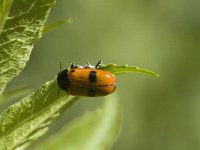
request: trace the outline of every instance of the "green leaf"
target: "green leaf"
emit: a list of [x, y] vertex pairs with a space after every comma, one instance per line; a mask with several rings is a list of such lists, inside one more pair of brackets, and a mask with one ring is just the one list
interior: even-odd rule
[[62, 25], [71, 23], [74, 22], [70, 19], [61, 19], [63, 20], [59, 20], [51, 24], [46, 25], [43, 31], [44, 32], [48, 32]]
[[6, 19], [9, 13], [11, 6], [13, 2], [13, 0], [0, 0], [0, 32], [1, 32], [3, 28], [6, 21]]
[[35, 150], [90, 150], [101, 150], [110, 149], [113, 144], [118, 136], [119, 132], [121, 128], [121, 111], [119, 102], [117, 98], [112, 94], [113, 95], [106, 96], [105, 99], [103, 106], [97, 109], [96, 111], [87, 113], [81, 117], [76, 119], [67, 125], [62, 129], [55, 135], [35, 148]]
[[117, 75], [120, 74], [122, 74], [130, 72], [142, 73], [151, 75], [156, 77], [160, 77], [158, 76], [160, 75], [154, 72], [150, 71], [149, 70], [134, 66], [130, 66], [126, 65], [118, 66], [115, 64], [110, 64], [108, 65], [102, 65], [101, 64], [100, 69], [105, 70], [106, 70], [113, 73]]
[[24, 96], [31, 92], [32, 90], [30, 86], [21, 86], [23, 87], [18, 87], [5, 92], [1, 95], [0, 96], [0, 104], [1, 104], [5, 102], [7, 102], [14, 99]]
[[[2, 93], [7, 83], [13, 78], [18, 75], [25, 66], [25, 65], [28, 60], [32, 50], [34, 42], [40, 38], [43, 30], [44, 24], [46, 21], [49, 14], [51, 8], [54, 4], [56, 0], [14, 0], [13, 3], [9, 3], [10, 5], [6, 8], [3, 6], [0, 7], [0, 11], [5, 12], [4, 15], [7, 14], [9, 15], [5, 18], [4, 16], [1, 20], [5, 20], [4, 28], [0, 34], [0, 67], [1, 65], [0, 74], [0, 94]], [[6, 3], [6, 0], [2, 0], [4, 1], [0, 3]]]
[[9, 150], [17, 148], [20, 146], [25, 146], [23, 145], [29, 143], [33, 140], [37, 139], [47, 131], [47, 126], [53, 121], [78, 98], [76, 97], [66, 95], [66, 92], [60, 92], [59, 97], [57, 93], [59, 89], [55, 81], [50, 81], [45, 84], [38, 90], [27, 97], [7, 108], [0, 116], [0, 150]]

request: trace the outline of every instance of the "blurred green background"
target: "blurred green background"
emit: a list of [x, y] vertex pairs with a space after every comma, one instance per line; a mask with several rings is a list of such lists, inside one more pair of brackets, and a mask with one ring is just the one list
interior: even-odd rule
[[[89, 61], [90, 63], [95, 64], [97, 60], [102, 59], [104, 64], [113, 63], [121, 65], [125, 64], [142, 67], [156, 72], [160, 74], [160, 78], [157, 78], [141, 74], [129, 74], [118, 76], [118, 82], [117, 89], [123, 113], [123, 125], [120, 136], [112, 150], [200, 150], [200, 144], [200, 68], [200, 1], [196, 0], [191, 1], [185, 0], [97, 0], [59, 0], [51, 12], [48, 23], [51, 23], [64, 18], [71, 18], [73, 23], [62, 26], [45, 34], [42, 39], [37, 42], [35, 46], [29, 62], [23, 72], [11, 82], [8, 88], [9, 89], [23, 85], [30, 85], [35, 89], [47, 81], [55, 78], [59, 70], [59, 61], [61, 60], [64, 67], [68, 67], [71, 62], [82, 65]], [[53, 128], [57, 131], [63, 122], [67, 122], [76, 116], [78, 116], [89, 110], [93, 110], [101, 104], [101, 98], [83, 98], [73, 106], [72, 106]]]

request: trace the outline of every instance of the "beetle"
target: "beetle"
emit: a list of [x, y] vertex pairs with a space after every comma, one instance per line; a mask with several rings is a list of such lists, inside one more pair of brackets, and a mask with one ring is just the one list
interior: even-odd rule
[[114, 74], [110, 72], [103, 70], [99, 69], [100, 65], [101, 67], [102, 62], [100, 59], [95, 66], [90, 65], [92, 64], [87, 63], [85, 66], [75, 65], [72, 63], [69, 69], [64, 69], [63, 71], [60, 63], [60, 71], [57, 76], [57, 83], [60, 89], [61, 89], [67, 92], [71, 95], [80, 96], [86, 96], [91, 97], [104, 96], [110, 94], [114, 92], [116, 88], [116, 78]]

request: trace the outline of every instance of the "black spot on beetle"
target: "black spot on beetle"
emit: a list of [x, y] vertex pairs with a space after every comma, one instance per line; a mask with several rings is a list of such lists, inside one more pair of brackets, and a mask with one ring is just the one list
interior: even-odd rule
[[88, 89], [88, 96], [92, 96], [91, 97], [96, 95], [97, 90], [93, 88], [89, 88], [91, 89]]
[[94, 71], [90, 71], [90, 73], [88, 77], [90, 82], [96, 82], [97, 78], [96, 73], [98, 72]]

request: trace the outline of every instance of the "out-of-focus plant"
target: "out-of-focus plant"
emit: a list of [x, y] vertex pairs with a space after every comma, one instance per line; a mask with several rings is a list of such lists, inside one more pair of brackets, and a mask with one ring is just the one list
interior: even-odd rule
[[[28, 61], [35, 42], [41, 37], [43, 32], [49, 30], [69, 21], [63, 20], [57, 22], [45, 28], [44, 25], [49, 15], [50, 10], [54, 5], [56, 1], [54, 0], [42, 0], [38, 1], [30, 0], [23, 1], [19, 0], [2, 0], [0, 3], [0, 94], [2, 95], [0, 98], [0, 103], [4, 103], [8, 99], [15, 97], [15, 98], [27, 91], [24, 88], [5, 94], [4, 90], [7, 84], [22, 71]], [[48, 126], [76, 101], [80, 98], [72, 96], [62, 91], [57, 95], [59, 89], [55, 80], [47, 82], [34, 92], [5, 109], [0, 116], [0, 150], [25, 149], [35, 140], [45, 134], [48, 129]], [[66, 126], [52, 138], [47, 138], [45, 145], [39, 144], [35, 149], [79, 149], [83, 150], [96, 149], [109, 149], [112, 145], [118, 135], [121, 124], [121, 111], [117, 97], [111, 96], [107, 97], [102, 107], [100, 107], [94, 112], [88, 113], [81, 117], [76, 119]], [[158, 75], [150, 71], [138, 67], [118, 66], [111, 64], [109, 65], [103, 65], [99, 68], [102, 69], [107, 70], [117, 75], [117, 74], [129, 72], [138, 72], [145, 73], [156, 76]]]

